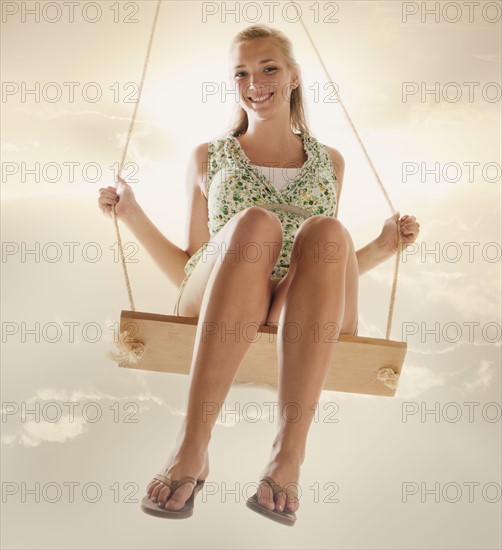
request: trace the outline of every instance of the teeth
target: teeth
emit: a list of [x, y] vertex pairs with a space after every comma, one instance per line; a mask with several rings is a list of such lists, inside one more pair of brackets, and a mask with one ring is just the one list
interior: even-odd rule
[[262, 101], [268, 98], [273, 94], [271, 93], [268, 94], [268, 95], [258, 97], [253, 99], [251, 98], [250, 97], [251, 101], [256, 102]]

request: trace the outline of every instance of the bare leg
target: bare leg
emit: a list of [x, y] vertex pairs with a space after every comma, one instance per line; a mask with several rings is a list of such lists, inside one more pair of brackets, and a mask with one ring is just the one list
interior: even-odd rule
[[[258, 330], [259, 324], [265, 323], [270, 305], [271, 291], [270, 275], [278, 257], [282, 240], [282, 227], [277, 217], [264, 209], [253, 207], [239, 213], [229, 223], [233, 222], [225, 242], [225, 254], [219, 254], [208, 279], [200, 310], [191, 369], [187, 415], [179, 435], [177, 444], [168, 462], [164, 476], [177, 479], [189, 475], [199, 479], [205, 479], [209, 472], [207, 451], [212, 430], [239, 366]], [[179, 487], [165, 505], [167, 509], [177, 510], [183, 507], [194, 488], [190, 483]], [[165, 502], [171, 492], [168, 487], [155, 480], [149, 484], [147, 491], [152, 501]], [[263, 243], [279, 243], [273, 248]], [[243, 338], [243, 330], [246, 326], [246, 338]]]
[[[331, 218], [315, 217], [306, 221], [298, 231], [290, 271], [287, 276], [291, 281], [284, 281], [288, 287], [280, 317], [278, 334], [279, 370], [278, 401], [278, 429], [269, 460], [260, 476], [270, 476], [278, 483], [287, 487], [288, 501], [282, 492], [277, 496], [275, 505], [269, 484], [261, 483], [258, 492], [259, 504], [270, 509], [297, 511], [300, 502], [295, 498], [301, 465], [304, 461], [307, 436], [329, 367], [332, 363], [340, 332], [354, 334], [357, 317], [357, 284], [358, 280], [357, 261], [352, 241], [349, 234], [338, 220]], [[288, 326], [301, 328], [298, 332], [282, 330]], [[324, 249], [324, 243], [336, 243], [337, 247], [330, 246]], [[295, 256], [300, 248], [302, 257]], [[318, 327], [316, 338], [313, 327]], [[318, 250], [318, 256], [314, 256], [314, 250]]]

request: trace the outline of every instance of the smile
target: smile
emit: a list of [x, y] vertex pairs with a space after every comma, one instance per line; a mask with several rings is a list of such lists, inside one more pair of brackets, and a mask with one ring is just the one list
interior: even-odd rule
[[254, 103], [258, 104], [263, 103], [269, 99], [273, 94], [275, 92], [272, 92], [265, 96], [261, 96], [254, 99], [253, 99], [249, 97], [248, 99], [253, 103]]

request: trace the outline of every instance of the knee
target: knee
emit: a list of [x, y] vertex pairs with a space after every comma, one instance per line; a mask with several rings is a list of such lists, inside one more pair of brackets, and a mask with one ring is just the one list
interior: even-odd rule
[[346, 228], [338, 219], [321, 215], [317, 215], [309, 218], [303, 222], [298, 231], [298, 236], [302, 239], [306, 238], [315, 240], [317, 242], [325, 244], [329, 242], [336, 243], [339, 247], [348, 244], [350, 236]]
[[236, 224], [235, 228], [241, 237], [247, 237], [250, 239], [257, 239], [272, 240], [282, 242], [283, 232], [281, 223], [278, 217], [272, 212], [258, 206], [253, 206], [243, 210], [236, 215]]
[[304, 261], [308, 258], [313, 258], [315, 262], [332, 263], [340, 264], [340, 262], [346, 265], [350, 243], [350, 236], [348, 232], [341, 222], [337, 219], [324, 216], [314, 216], [307, 219], [300, 227], [295, 238], [295, 246], [293, 255], [295, 262]]

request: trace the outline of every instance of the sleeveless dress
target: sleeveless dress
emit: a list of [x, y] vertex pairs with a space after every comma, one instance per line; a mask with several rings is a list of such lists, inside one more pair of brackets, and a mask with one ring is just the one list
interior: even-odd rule
[[[272, 279], [279, 281], [288, 273], [294, 239], [297, 231], [305, 219], [317, 215], [334, 217], [336, 211], [338, 182], [333, 164], [325, 145], [319, 142], [314, 136], [302, 135], [303, 146], [308, 158], [302, 167], [296, 170], [296, 175], [289, 176], [291, 170], [285, 169], [287, 182], [274, 185], [265, 175], [270, 167], [261, 167], [252, 164], [245, 154], [238, 140], [230, 132], [223, 137], [208, 142], [207, 186], [208, 190], [208, 227], [211, 239], [236, 214], [247, 207], [258, 206], [274, 211], [281, 223], [283, 231], [283, 243], [280, 255], [271, 274]], [[173, 315], [178, 316], [180, 299], [190, 275], [200, 259], [208, 243], [204, 243], [189, 259], [184, 268], [186, 275], [181, 284]], [[358, 318], [357, 316], [354, 335], [358, 335]]]
[[278, 191], [281, 191], [284, 186], [293, 178], [297, 176], [299, 168], [288, 168], [265, 166], [261, 166], [253, 164], [253, 165], [261, 170], [264, 174], [266, 179], [271, 182]]
[[[208, 197], [208, 227], [211, 240], [235, 214], [251, 206], [258, 206], [274, 211], [281, 223], [283, 230], [283, 244], [277, 261], [271, 274], [273, 278], [282, 279], [289, 271], [291, 253], [296, 232], [305, 219], [317, 215], [334, 217], [337, 198], [337, 180], [334, 167], [326, 147], [313, 136], [302, 135], [304, 149], [308, 158], [302, 167], [296, 170], [296, 175], [288, 180], [279, 191], [267, 178], [261, 167], [253, 165], [245, 154], [238, 140], [230, 132], [224, 136], [208, 143], [207, 191]], [[191, 257], [186, 264], [184, 270], [188, 277], [196, 265], [209, 243], [204, 243]]]

